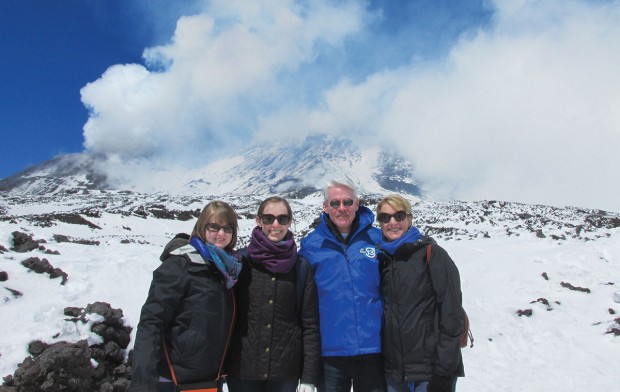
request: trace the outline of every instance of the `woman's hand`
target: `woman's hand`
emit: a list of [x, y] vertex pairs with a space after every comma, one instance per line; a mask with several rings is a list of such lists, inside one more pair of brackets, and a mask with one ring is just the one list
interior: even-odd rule
[[315, 390], [315, 388], [313, 384], [309, 384], [301, 383], [298, 389], [298, 392], [314, 392]]

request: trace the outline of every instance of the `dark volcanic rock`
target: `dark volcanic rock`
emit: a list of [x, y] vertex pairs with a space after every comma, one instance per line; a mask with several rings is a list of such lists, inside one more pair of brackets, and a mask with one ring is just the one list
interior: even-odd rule
[[61, 285], [65, 284], [68, 278], [68, 274], [63, 271], [59, 268], [55, 268], [51, 265], [47, 259], [40, 259], [37, 257], [31, 257], [21, 262], [21, 264], [37, 273], [48, 273], [50, 276], [50, 280], [58, 277], [62, 277]]
[[129, 390], [131, 375], [131, 361], [125, 362], [125, 351], [130, 339], [131, 328], [122, 324], [123, 313], [121, 309], [115, 309], [105, 302], [96, 302], [83, 308], [73, 307], [65, 307], [64, 314], [73, 317], [67, 321], [86, 323], [88, 314], [97, 314], [103, 317], [103, 321], [94, 323], [91, 330], [103, 337], [103, 343], [93, 345], [89, 347], [85, 339], [75, 343], [61, 342], [50, 344], [35, 340], [28, 345], [28, 352], [32, 355], [23, 361], [13, 375], [5, 377], [0, 392], [71, 391], [82, 392], [99, 391], [124, 392]]
[[38, 341], [32, 341], [28, 346], [28, 352], [33, 356], [37, 356], [44, 352], [44, 351], [50, 347], [50, 345], [41, 341], [37, 340]]
[[27, 358], [21, 363], [13, 376], [6, 377], [4, 385], [0, 387], [0, 391], [14, 391], [24, 392], [47, 391], [96, 391], [93, 379], [94, 369], [91, 363], [90, 351], [86, 340], [82, 340], [75, 343], [59, 342], [51, 345], [37, 356]]
[[85, 309], [85, 313], [95, 313], [105, 317], [103, 322], [93, 324], [92, 331], [103, 337], [105, 341], [112, 341], [118, 344], [123, 349], [127, 348], [130, 341], [130, 335], [132, 328], [123, 325], [123, 313], [121, 309], [115, 309], [105, 302], [97, 302], [88, 305]]
[[562, 287], [565, 287], [569, 289], [574, 291], [578, 291], [588, 293], [592, 292], [591, 291], [589, 288], [586, 288], [574, 286], [572, 284], [563, 281], [560, 283]]
[[25, 233], [17, 231], [12, 232], [13, 238], [14, 247], [10, 249], [17, 252], [22, 253], [28, 252], [39, 248], [40, 244], [46, 241], [36, 241], [29, 235]]
[[100, 242], [98, 241], [82, 239], [76, 239], [69, 237], [65, 235], [58, 234], [54, 234], [53, 237], [55, 241], [60, 243], [65, 242], [70, 243], [74, 243], [86, 245], [96, 245], [96, 246], [100, 245]]
[[84, 218], [78, 213], [50, 213], [52, 214], [47, 214], [36, 217], [32, 217], [44, 226], [48, 227], [55, 223], [53, 221], [58, 221], [71, 224], [84, 225], [89, 227], [93, 229], [102, 229], [99, 226], [91, 222]]
[[[18, 298], [24, 295], [23, 294], [23, 293], [17, 290], [9, 288], [10, 287], [5, 287], [5, 289], [11, 293], [14, 298]], [[7, 300], [9, 299], [4, 299]]]

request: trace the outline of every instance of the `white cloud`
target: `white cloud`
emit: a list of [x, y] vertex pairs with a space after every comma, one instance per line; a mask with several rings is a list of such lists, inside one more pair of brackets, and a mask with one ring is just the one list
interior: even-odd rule
[[345, 133], [354, 129], [366, 136], [372, 135], [389, 149], [396, 149], [414, 162], [417, 176], [437, 196], [464, 199], [499, 199], [558, 205], [571, 205], [620, 210], [616, 195], [620, 193], [620, 182], [610, 178], [610, 173], [620, 166], [620, 157], [615, 152], [620, 144], [620, 114], [616, 109], [620, 100], [620, 74], [615, 70], [620, 69], [620, 8], [619, 3], [595, 6], [573, 1], [569, 2], [528, 2], [499, 4], [491, 27], [463, 38], [452, 48], [448, 58], [434, 64], [412, 65], [374, 75], [359, 85], [340, 84], [324, 94], [322, 105], [304, 115], [308, 124], [318, 124]]
[[[372, 74], [363, 84], [354, 84], [349, 80], [345, 79], [324, 93], [322, 100], [314, 108], [295, 106], [284, 106], [280, 111], [272, 113], [261, 119], [261, 125], [255, 137], [258, 141], [263, 141], [276, 138], [293, 137], [302, 138], [312, 133], [336, 135], [342, 137], [350, 137], [354, 139], [362, 139], [367, 143], [376, 143], [376, 135], [382, 121], [393, 100], [393, 95], [398, 93], [399, 89], [398, 83], [402, 81], [403, 76], [396, 72]], [[289, 136], [292, 129], [295, 133]]]
[[[620, 182], [610, 179], [609, 173], [620, 166], [620, 159], [615, 152], [620, 141], [620, 113], [614, 109], [620, 101], [620, 76], [616, 70], [620, 67], [620, 39], [620, 6], [591, 6], [578, 2], [555, 2], [555, 7], [547, 8], [549, 3], [525, 2], [517, 9], [497, 8], [496, 23], [489, 31], [481, 31], [471, 39], [462, 40], [453, 49], [447, 62], [440, 67], [418, 70], [413, 68], [384, 120], [383, 131], [389, 143], [399, 140], [410, 141], [399, 144], [415, 163], [420, 175], [435, 187], [443, 186], [449, 195], [467, 199], [485, 199], [494, 198], [561, 205], [576, 205], [620, 210], [615, 195], [620, 194]], [[529, 24], [515, 23], [526, 16]], [[536, 14], [538, 20], [531, 20], [528, 16]]]
[[182, 163], [183, 157], [193, 164], [254, 141], [318, 133], [339, 134], [357, 137], [364, 143], [380, 143], [409, 157], [415, 164], [416, 174], [434, 194], [465, 199], [501, 199], [558, 205], [575, 205], [620, 211], [620, 183], [608, 174], [620, 166], [620, 155], [615, 152], [620, 141], [620, 75], [620, 4], [616, 1], [493, 1], [494, 13], [490, 23], [478, 26], [477, 22], [457, 40], [445, 58], [428, 60], [416, 57], [408, 64], [375, 70], [360, 81], [335, 65], [339, 56], [363, 62], [374, 53], [352, 53], [347, 40], [368, 37], [375, 16], [358, 2], [345, 2], [338, 6], [328, 1], [304, 5], [291, 0], [275, 2], [210, 1], [204, 13], [179, 19], [172, 43], [144, 51], [148, 69], [138, 65], [114, 65], [101, 78], [82, 89], [83, 102], [94, 111], [85, 127], [85, 146], [91, 151], [128, 160], [145, 158], [167, 166], [168, 162]]
[[213, 154], [245, 144], [254, 131], [259, 113], [279, 105], [292, 92], [278, 81], [282, 74], [294, 72], [301, 64], [313, 61], [316, 56], [315, 45], [319, 42], [337, 46], [346, 36], [357, 32], [363, 24], [364, 11], [356, 1], [335, 5], [321, 2], [302, 7], [292, 2], [216, 2], [211, 3], [204, 13], [180, 18], [171, 44], [146, 49], [144, 55], [148, 69], [137, 64], [111, 66], [103, 76], [82, 89], [82, 101], [93, 112], [84, 128], [85, 146], [89, 151], [105, 156], [117, 155], [126, 160], [147, 158], [164, 166], [170, 161], [178, 162], [190, 155], [186, 162], [197, 163], [195, 156], [207, 149]]

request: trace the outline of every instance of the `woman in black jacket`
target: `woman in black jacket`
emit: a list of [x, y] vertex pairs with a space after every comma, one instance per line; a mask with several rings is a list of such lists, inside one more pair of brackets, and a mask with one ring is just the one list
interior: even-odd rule
[[185, 235], [179, 235], [168, 244], [160, 258], [163, 262], [154, 272], [148, 296], [142, 309], [134, 346], [131, 391], [175, 391], [175, 385], [205, 381], [218, 380], [222, 374], [222, 366], [232, 332], [234, 316], [234, 298], [232, 290], [241, 268], [241, 263], [231, 255], [237, 240], [237, 216], [232, 206], [220, 201], [213, 201], [203, 209], [189, 238]]
[[[388, 392], [450, 392], [455, 390], [457, 377], [464, 375], [460, 341], [463, 330], [464, 313], [462, 303], [459, 272], [455, 264], [445, 250], [436, 244], [432, 238], [421, 235], [418, 229], [412, 226], [412, 205], [400, 195], [391, 195], [382, 199], [377, 206], [377, 218], [384, 237], [380, 246], [381, 289], [384, 300], [383, 356]], [[427, 246], [431, 246], [430, 260], [427, 260]]]
[[320, 339], [317, 294], [312, 270], [306, 260], [297, 255], [297, 248], [292, 234], [289, 230], [292, 220], [292, 211], [288, 202], [283, 198], [275, 196], [266, 199], [260, 204], [256, 220], [257, 226], [253, 229], [250, 242], [243, 258], [244, 268], [236, 287], [237, 293], [238, 313], [233, 340], [228, 361], [229, 371], [227, 384], [230, 392], [294, 392], [298, 385], [301, 392], [312, 392], [318, 380], [320, 365]]

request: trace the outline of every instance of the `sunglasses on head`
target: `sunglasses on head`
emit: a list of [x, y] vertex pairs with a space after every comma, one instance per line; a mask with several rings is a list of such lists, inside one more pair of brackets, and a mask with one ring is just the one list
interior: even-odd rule
[[271, 214], [261, 214], [260, 218], [263, 224], [269, 225], [273, 224], [274, 221], [277, 220], [279, 224], [284, 225], [288, 224], [290, 221], [290, 216], [285, 214], [281, 215], [275, 216]]
[[340, 207], [341, 203], [346, 207], [349, 207], [353, 205], [354, 201], [353, 199], [346, 199], [342, 200], [333, 200], [329, 201], [329, 203], [330, 207], [335, 208], [336, 208]]
[[224, 233], [233, 233], [233, 226], [229, 224], [224, 225], [220, 225], [215, 223], [209, 223], [206, 225], [206, 229], [211, 232], [218, 232], [223, 229]]
[[381, 223], [389, 223], [392, 218], [393, 217], [396, 221], [397, 222], [401, 222], [405, 220], [409, 214], [406, 211], [402, 210], [403, 211], [398, 211], [393, 214], [383, 213], [379, 213], [377, 216], [377, 220]]

